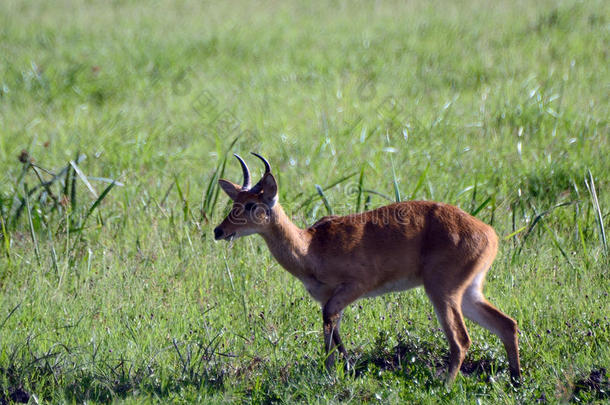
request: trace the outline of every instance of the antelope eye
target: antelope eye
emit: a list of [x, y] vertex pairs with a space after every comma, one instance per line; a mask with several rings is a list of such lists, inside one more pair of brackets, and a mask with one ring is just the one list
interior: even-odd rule
[[249, 202], [245, 204], [245, 208], [247, 211], [251, 211], [254, 207], [254, 203], [250, 202]]

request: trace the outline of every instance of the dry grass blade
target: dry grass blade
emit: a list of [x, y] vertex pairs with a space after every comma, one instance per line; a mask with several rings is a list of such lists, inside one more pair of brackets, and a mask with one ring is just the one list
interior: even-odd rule
[[[95, 198], [98, 198], [97, 192], [95, 190], [88, 180], [86, 176], [75, 162], [71, 160], [70, 162], [69, 162], [75, 172], [83, 182]], [[113, 182], [113, 186], [115, 184], [114, 180]]]
[[110, 178], [100, 177], [91, 176], [87, 176], [87, 179], [90, 180], [98, 181], [108, 183], [115, 183], [115, 186], [122, 187], [125, 185], [123, 183]]
[[594, 180], [592, 174], [590, 170], [588, 170], [588, 178], [589, 179], [585, 178], [585, 183], [589, 192], [591, 196], [592, 203], [595, 210], [599, 229], [600, 238], [604, 252], [607, 253], [608, 248], [604, 225], [603, 221], [603, 217], [600, 206], [595, 185]]

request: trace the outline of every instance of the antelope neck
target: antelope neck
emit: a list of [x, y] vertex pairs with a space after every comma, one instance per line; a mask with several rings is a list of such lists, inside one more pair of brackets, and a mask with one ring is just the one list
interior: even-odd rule
[[272, 208], [270, 223], [266, 230], [260, 234], [267, 244], [270, 251], [279, 263], [289, 272], [298, 277], [306, 272], [306, 267], [305, 260], [311, 237], [306, 230], [300, 228], [293, 223], [288, 217], [279, 203]]

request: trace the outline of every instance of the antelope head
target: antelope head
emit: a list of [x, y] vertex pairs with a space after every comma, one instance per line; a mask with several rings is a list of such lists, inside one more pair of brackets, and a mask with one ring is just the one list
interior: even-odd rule
[[227, 180], [220, 179], [219, 184], [222, 189], [233, 201], [233, 205], [229, 213], [219, 226], [214, 229], [215, 240], [229, 240], [256, 233], [262, 233], [270, 223], [271, 211], [277, 202], [278, 187], [275, 179], [271, 172], [270, 165], [266, 159], [258, 154], [252, 152], [252, 154], [262, 160], [265, 166], [265, 172], [259, 182], [251, 187], [250, 172], [244, 160], [238, 155], [234, 154], [242, 167], [243, 175], [243, 182], [241, 186]]

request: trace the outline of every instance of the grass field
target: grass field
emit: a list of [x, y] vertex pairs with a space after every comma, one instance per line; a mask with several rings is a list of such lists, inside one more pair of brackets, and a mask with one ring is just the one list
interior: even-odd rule
[[[610, 320], [608, 235], [610, 231], [609, 42], [610, 5], [603, 1], [487, 1], [331, 2], [316, 5], [274, 1], [29, 1], [3, 0], [0, 11], [0, 404], [13, 399], [35, 402], [147, 402], [462, 403], [601, 402], [609, 400]], [[437, 200], [455, 204], [494, 226], [501, 240], [500, 253], [489, 274], [485, 292], [492, 302], [519, 322], [523, 377], [521, 388], [510, 385], [504, 348], [495, 336], [467, 321], [473, 343], [461, 375], [450, 389], [442, 383], [448, 346], [422, 289], [357, 302], [346, 310], [342, 332], [357, 368], [352, 372], [323, 370], [321, 311], [300, 285], [273, 260], [259, 236], [237, 240], [233, 245], [213, 242], [213, 229], [227, 213], [229, 200], [216, 186], [218, 176], [241, 182], [241, 171], [231, 152], [248, 157], [253, 150], [269, 158], [280, 184], [280, 201], [297, 224], [305, 227], [330, 211], [340, 215], [376, 207], [398, 199]], [[262, 172], [259, 161], [247, 159], [256, 177]]]

